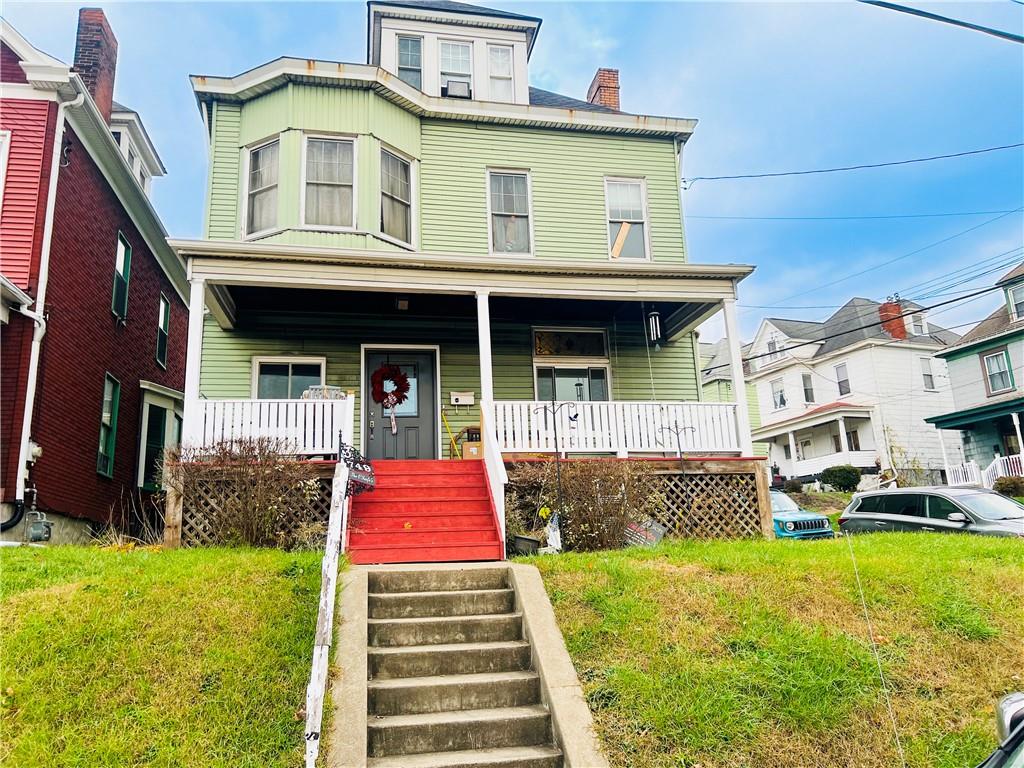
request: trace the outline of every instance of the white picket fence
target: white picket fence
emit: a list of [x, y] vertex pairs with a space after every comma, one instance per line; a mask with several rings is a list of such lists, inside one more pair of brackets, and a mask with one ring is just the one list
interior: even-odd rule
[[492, 417], [489, 421], [501, 452], [538, 452], [613, 453], [623, 457], [633, 453], [677, 453], [680, 448], [683, 453], [738, 453], [740, 449], [736, 403], [668, 402], [591, 402], [503, 400], [489, 404]]
[[183, 441], [186, 446], [198, 448], [211, 447], [219, 443], [242, 439], [269, 438], [281, 441], [287, 446], [288, 452], [303, 456], [337, 454], [339, 435], [345, 425], [346, 415], [352, 411], [352, 399], [330, 400], [282, 400], [270, 399], [256, 400], [202, 399], [186, 404], [185, 414], [186, 422]]

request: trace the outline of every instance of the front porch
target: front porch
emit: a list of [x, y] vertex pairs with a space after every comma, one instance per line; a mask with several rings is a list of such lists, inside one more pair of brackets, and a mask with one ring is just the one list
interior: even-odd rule
[[999, 477], [1024, 475], [1024, 457], [1022, 453], [1022, 435], [1020, 414], [1024, 409], [1024, 397], [1014, 395], [995, 398], [990, 403], [925, 419], [938, 429], [941, 441], [942, 430], [960, 430], [965, 461], [957, 463], [955, 447], [942, 444], [947, 483], [951, 485], [980, 485], [991, 488]]
[[806, 482], [815, 481], [826, 468], [839, 465], [851, 465], [861, 470], [862, 474], [874, 473], [880, 467], [881, 459], [872, 418], [872, 409], [844, 403], [837, 403], [816, 408], [796, 417], [763, 426], [755, 432], [753, 439], [769, 443], [769, 465], [779, 468], [777, 474], [786, 479], [795, 478]]

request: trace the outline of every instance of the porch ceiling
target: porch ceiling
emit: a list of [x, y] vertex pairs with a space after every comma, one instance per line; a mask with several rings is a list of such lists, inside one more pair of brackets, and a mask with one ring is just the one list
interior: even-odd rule
[[1015, 395], [1011, 397], [971, 408], [949, 413], [928, 417], [923, 420], [940, 429], [960, 429], [969, 428], [976, 423], [1024, 411], [1024, 397]]

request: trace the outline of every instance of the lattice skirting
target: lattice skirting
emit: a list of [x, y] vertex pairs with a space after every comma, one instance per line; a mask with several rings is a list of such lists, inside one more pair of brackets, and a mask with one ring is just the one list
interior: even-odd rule
[[[201, 546], [215, 544], [216, 539], [211, 522], [216, 518], [216, 509], [231, 502], [233, 492], [231, 483], [218, 481], [208, 481], [201, 484], [196, 492], [183, 500], [181, 526], [181, 545], [186, 546]], [[303, 498], [303, 503], [309, 503], [311, 508], [309, 517], [303, 520], [284, 516], [278, 522], [278, 530], [285, 534], [284, 538], [290, 538], [299, 532], [300, 527], [309, 526], [310, 522], [322, 524], [325, 532], [330, 510], [332, 477], [318, 477], [319, 493], [309, 502]]]
[[655, 476], [665, 500], [657, 517], [659, 522], [667, 527], [669, 536], [698, 539], [717, 539], [759, 537], [765, 534], [762, 522], [762, 504], [759, 498], [758, 468], [748, 472], [712, 473], [673, 471], [658, 471]]

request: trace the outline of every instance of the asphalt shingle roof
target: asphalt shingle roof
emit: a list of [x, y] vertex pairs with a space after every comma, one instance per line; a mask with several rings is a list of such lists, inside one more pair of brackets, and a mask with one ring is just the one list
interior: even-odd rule
[[530, 105], [567, 109], [611, 113], [616, 113], [616, 111], [608, 107], [530, 86], [529, 92]]
[[452, 0], [371, 0], [372, 4], [422, 9], [453, 13], [461, 13], [527, 21], [540, 22], [540, 18], [459, 2]]

